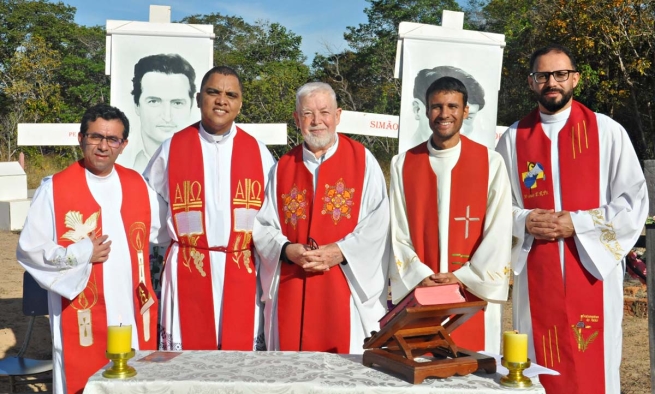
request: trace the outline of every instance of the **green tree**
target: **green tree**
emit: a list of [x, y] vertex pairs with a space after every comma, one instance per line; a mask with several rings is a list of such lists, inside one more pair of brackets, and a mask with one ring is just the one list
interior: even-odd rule
[[641, 159], [655, 159], [653, 143], [655, 127], [652, 111], [655, 97], [655, 72], [652, 68], [655, 44], [655, 3], [651, 0], [512, 0], [491, 0], [484, 8], [481, 28], [491, 31], [505, 33], [507, 42], [503, 70], [503, 77], [499, 100], [499, 120], [508, 124], [524, 115], [535, 105], [529, 94], [526, 84], [529, 56], [536, 48], [555, 42], [569, 47], [576, 56], [581, 76], [581, 82], [576, 90], [576, 97], [595, 111], [606, 113], [618, 121], [626, 128]]
[[12, 160], [16, 147], [16, 127], [19, 122], [51, 122], [63, 103], [60, 93], [60, 87], [56, 79], [55, 70], [60, 66], [60, 60], [59, 53], [48, 46], [43, 38], [36, 36], [31, 36], [18, 47], [9, 61], [0, 72], [0, 88], [6, 100], [3, 117], [0, 122], [2, 128], [0, 135], [2, 146], [0, 157], [5, 160]]
[[[105, 100], [109, 91], [109, 80], [104, 74], [105, 35], [103, 27], [90, 28], [77, 25], [74, 21], [75, 9], [62, 3], [53, 3], [43, 0], [0, 0], [0, 73], [2, 77], [0, 88], [0, 122], [4, 139], [0, 149], [0, 156], [13, 157], [13, 149], [8, 151], [6, 141], [15, 141], [16, 124], [22, 122], [78, 122], [83, 112], [88, 106]], [[23, 96], [18, 93], [21, 75], [27, 75], [24, 68], [29, 66], [42, 80], [27, 76], [26, 83], [35, 85], [38, 92], [38, 109], [24, 106]], [[76, 156], [77, 150], [58, 146], [57, 148], [22, 149], [29, 155], [51, 153]], [[35, 84], [44, 82], [46, 86], [58, 88], [44, 91]], [[34, 64], [27, 64], [21, 69], [17, 63], [29, 58]]]

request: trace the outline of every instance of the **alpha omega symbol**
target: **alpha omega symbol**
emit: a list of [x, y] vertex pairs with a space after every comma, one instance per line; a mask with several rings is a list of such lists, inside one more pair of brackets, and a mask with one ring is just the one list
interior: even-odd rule
[[260, 208], [262, 204], [262, 192], [263, 188], [260, 181], [248, 178], [241, 180], [239, 180], [237, 186], [233, 200], [233, 205], [243, 205], [247, 209], [252, 208], [250, 207]]

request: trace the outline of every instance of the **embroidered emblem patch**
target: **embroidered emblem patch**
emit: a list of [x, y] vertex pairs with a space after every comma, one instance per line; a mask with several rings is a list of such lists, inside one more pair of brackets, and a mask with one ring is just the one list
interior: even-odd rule
[[94, 232], [96, 236], [100, 236], [97, 227], [98, 219], [100, 215], [100, 211], [93, 213], [84, 221], [82, 214], [78, 211], [70, 211], [66, 213], [64, 220], [66, 228], [71, 229], [61, 236], [62, 239], [67, 239], [73, 242], [77, 242], [92, 235]]
[[351, 216], [351, 210], [354, 203], [353, 198], [355, 190], [354, 188], [347, 188], [342, 178], [336, 182], [335, 186], [325, 185], [325, 196], [323, 199], [324, 204], [321, 212], [323, 215], [330, 214], [335, 225], [344, 217], [349, 219]]
[[527, 167], [528, 171], [522, 173], [522, 180], [525, 186], [529, 189], [535, 189], [537, 186], [537, 179], [545, 180], [546, 179], [543, 167], [544, 166], [540, 163], [527, 162]]
[[290, 222], [295, 229], [299, 220], [306, 219], [306, 210], [307, 206], [306, 195], [306, 190], [299, 192], [295, 183], [289, 194], [282, 194], [283, 208], [285, 220], [285, 224]]
[[[588, 330], [593, 328], [581, 320], [575, 325], [571, 326], [575, 335], [575, 339], [577, 343], [578, 351], [585, 352], [588, 348], [591, 343], [595, 340], [599, 333], [598, 329], [585, 338], [583, 330]], [[590, 320], [589, 318], [595, 319], [596, 323], [598, 320], [598, 316], [587, 316], [586, 322]], [[586, 315], [581, 316], [584, 318]]]

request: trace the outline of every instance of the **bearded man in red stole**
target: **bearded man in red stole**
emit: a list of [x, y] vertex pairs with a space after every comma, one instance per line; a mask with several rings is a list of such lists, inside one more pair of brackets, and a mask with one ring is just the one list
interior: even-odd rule
[[385, 314], [389, 216], [385, 179], [375, 157], [361, 144], [336, 132], [342, 110], [337, 107], [336, 95], [328, 84], [313, 81], [297, 89], [294, 119], [305, 141], [280, 158], [272, 173], [265, 203], [257, 216], [253, 234], [256, 247], [262, 258], [261, 275], [265, 308], [265, 332], [268, 350], [301, 351], [318, 351], [338, 353], [362, 353], [364, 338], [378, 328], [378, 320]]
[[608, 117], [594, 112], [571, 98], [580, 77], [574, 58], [564, 46], [552, 45], [535, 51], [531, 56], [528, 83], [538, 102], [538, 107], [523, 119], [513, 124], [498, 142], [497, 150], [504, 158], [512, 185], [514, 225], [513, 233], [518, 239], [512, 258], [515, 275], [513, 294], [513, 319], [515, 328], [529, 335], [529, 354], [532, 361], [560, 372], [560, 376], [539, 375], [547, 393], [620, 393], [619, 371], [621, 359], [622, 334], [624, 258], [639, 237], [647, 217], [648, 200], [645, 180], [636, 154], [624, 128]]
[[168, 251], [162, 275], [161, 348], [168, 350], [264, 350], [264, 344], [262, 311], [257, 280], [258, 263], [252, 242], [252, 228], [255, 216], [263, 203], [268, 172], [275, 162], [266, 146], [235, 125], [234, 121], [242, 106], [242, 84], [235, 70], [225, 66], [216, 66], [205, 74], [196, 100], [201, 112], [201, 121], [182, 130], [162, 144], [149, 163], [144, 173], [146, 180], [168, 204], [167, 223], [173, 241]]
[[390, 267], [392, 298], [395, 304], [416, 286], [432, 286], [448, 283], [461, 283], [472, 294], [488, 302], [487, 311], [480, 311], [451, 335], [458, 346], [475, 351], [485, 350], [495, 353], [500, 353], [501, 322], [502, 308], [507, 299], [511, 242], [511, 205], [508, 181], [502, 158], [496, 153], [460, 134], [462, 125], [468, 114], [468, 93], [462, 81], [452, 77], [442, 77], [433, 82], [426, 91], [426, 113], [432, 133], [431, 139], [393, 158], [391, 166], [391, 184], [390, 188], [392, 243], [395, 258]]
[[157, 345], [158, 304], [151, 285], [148, 247], [150, 242], [165, 242], [169, 240], [166, 230], [161, 231], [157, 196], [137, 172], [114, 164], [128, 142], [129, 122], [119, 109], [102, 104], [87, 109], [82, 118], [78, 139], [84, 158], [64, 170], [44, 179], [34, 195], [17, 247], [17, 260], [48, 293], [53, 347], [53, 388], [55, 393], [81, 393], [89, 377], [107, 364], [107, 326], [112, 325], [132, 325], [132, 349], [155, 350]]

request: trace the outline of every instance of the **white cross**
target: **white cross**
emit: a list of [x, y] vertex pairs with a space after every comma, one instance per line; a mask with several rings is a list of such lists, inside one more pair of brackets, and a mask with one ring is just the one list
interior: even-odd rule
[[480, 221], [480, 218], [470, 218], [470, 206], [467, 206], [466, 211], [466, 216], [464, 217], [455, 218], [454, 220], [457, 221], [465, 221], [465, 239], [467, 239], [469, 234], [469, 222], [472, 221]]

